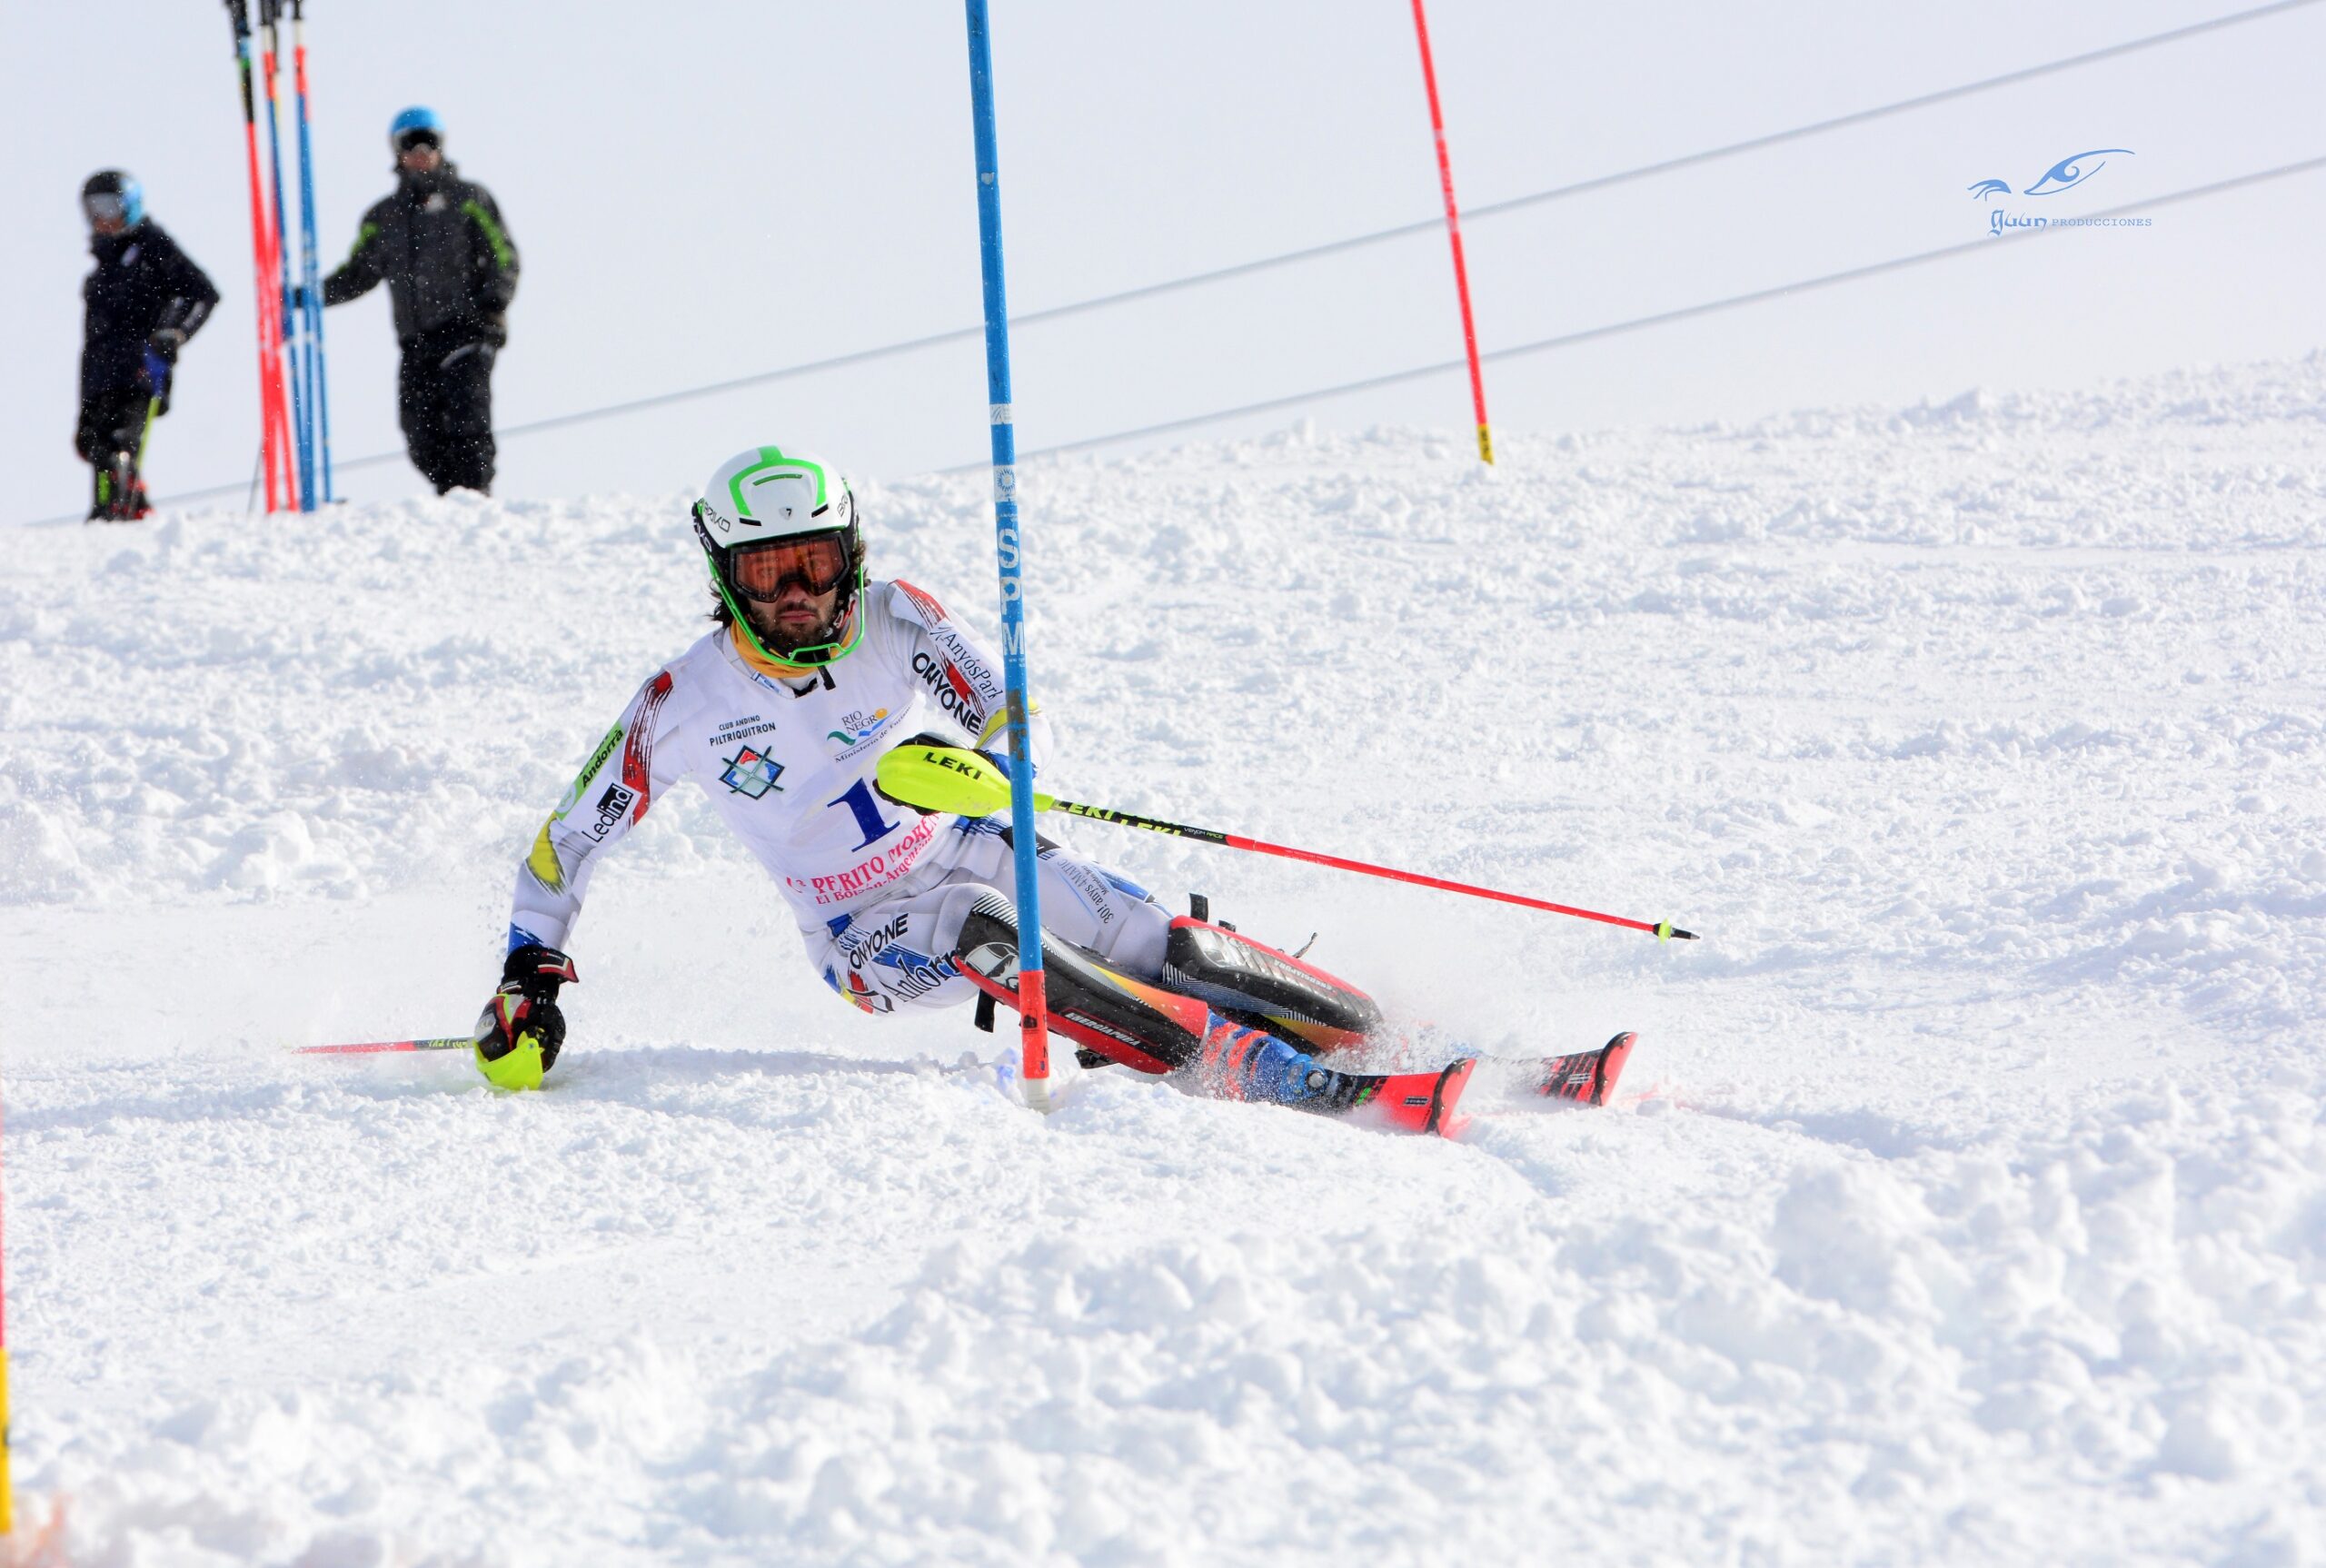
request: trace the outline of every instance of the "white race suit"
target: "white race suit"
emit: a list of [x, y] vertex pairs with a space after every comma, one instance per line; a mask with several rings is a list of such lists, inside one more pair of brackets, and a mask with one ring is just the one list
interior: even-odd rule
[[[899, 1005], [954, 1006], [975, 994], [950, 958], [969, 908], [989, 890], [1014, 898], [1015, 875], [1005, 819], [924, 814], [876, 793], [874, 768], [885, 750], [924, 732], [974, 745], [1004, 709], [999, 665], [924, 591], [902, 581], [871, 581], [861, 594], [862, 640], [847, 655], [809, 674], [772, 674], [738, 647], [731, 628], [718, 627], [649, 679], [597, 747], [535, 840], [516, 878], [510, 943], [565, 947], [595, 864], [680, 779], [691, 779], [776, 881], [795, 912], [812, 965], [833, 988], [868, 1012], [888, 1013]], [[1040, 898], [1044, 928], [1145, 979], [1161, 974], [1169, 916], [1137, 888], [1067, 851], [1043, 850]], [[1033, 720], [1038, 753], [1048, 734], [1039, 716]]]

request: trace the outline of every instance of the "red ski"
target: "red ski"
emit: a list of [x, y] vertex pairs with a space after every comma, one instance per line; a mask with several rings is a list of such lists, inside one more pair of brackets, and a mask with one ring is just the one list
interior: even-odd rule
[[1479, 1058], [1466, 1057], [1435, 1071], [1386, 1076], [1360, 1076], [1352, 1080], [1363, 1086], [1350, 1108], [1371, 1107], [1387, 1125], [1408, 1131], [1454, 1137], [1468, 1120], [1457, 1115], [1456, 1109]]
[[1546, 1097], [1592, 1106], [1604, 1106], [1611, 1096], [1638, 1036], [1627, 1030], [1613, 1037], [1605, 1046], [1592, 1051], [1548, 1058], [1541, 1062], [1541, 1073], [1536, 1091]]

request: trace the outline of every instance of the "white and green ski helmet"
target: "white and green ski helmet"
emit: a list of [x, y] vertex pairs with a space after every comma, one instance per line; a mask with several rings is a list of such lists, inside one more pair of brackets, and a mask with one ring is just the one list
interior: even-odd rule
[[[802, 666], [830, 665], [853, 650], [861, 638], [865, 575], [865, 553], [852, 488], [838, 466], [812, 454], [770, 445], [748, 449], [719, 465], [692, 510], [694, 532], [706, 552], [715, 590], [742, 635], [769, 660]], [[817, 535], [835, 535], [845, 552], [846, 567], [828, 640], [784, 652], [767, 648], [751, 622], [732, 571], [735, 555], [753, 546]]]

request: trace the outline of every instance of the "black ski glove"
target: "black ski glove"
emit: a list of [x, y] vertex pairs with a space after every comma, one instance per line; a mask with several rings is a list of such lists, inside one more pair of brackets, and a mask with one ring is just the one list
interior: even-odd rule
[[503, 1089], [538, 1088], [561, 1049], [566, 1027], [555, 998], [562, 983], [578, 981], [572, 959], [561, 951], [530, 943], [511, 952], [504, 964], [502, 981], [481, 1014], [474, 1032], [477, 1066], [488, 1081]]
[[485, 316], [482, 325], [482, 340], [496, 351], [505, 347], [509, 340], [508, 326], [505, 314], [496, 312]]
[[148, 342], [148, 348], [166, 364], [174, 365], [179, 352], [186, 341], [187, 335], [183, 330], [173, 327], [164, 327], [154, 331]]

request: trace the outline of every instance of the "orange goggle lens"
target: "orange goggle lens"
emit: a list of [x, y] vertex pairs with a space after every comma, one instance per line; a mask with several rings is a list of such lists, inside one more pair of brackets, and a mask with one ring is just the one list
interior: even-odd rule
[[835, 533], [751, 545], [735, 550], [731, 559], [731, 574], [737, 590], [751, 600], [771, 602], [781, 596], [787, 586], [797, 581], [810, 595], [820, 595], [839, 586], [848, 574], [849, 558], [843, 537]]

